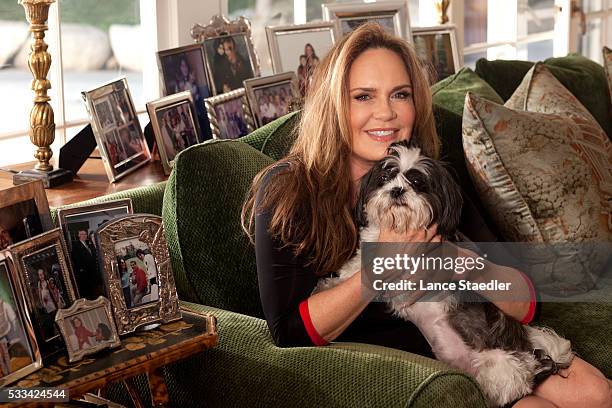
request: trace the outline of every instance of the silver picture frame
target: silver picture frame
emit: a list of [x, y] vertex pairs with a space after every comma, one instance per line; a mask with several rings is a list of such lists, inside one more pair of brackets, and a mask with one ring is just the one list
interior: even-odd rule
[[93, 89], [81, 92], [85, 102], [93, 132], [100, 152], [109, 181], [113, 183], [148, 163], [152, 158], [137, 116], [126, 78], [122, 77], [108, 82]]
[[[244, 87], [236, 90], [213, 97], [204, 100], [212, 133], [214, 139], [236, 139], [246, 135], [254, 130], [254, 125], [251, 110], [247, 101]], [[221, 110], [226, 104], [230, 104], [232, 110], [238, 110], [238, 118], [234, 118], [233, 122], [239, 122], [235, 123], [230, 126], [230, 122], [225, 113], [225, 109]]]
[[[456, 38], [456, 27], [450, 24], [427, 27], [416, 27], [412, 28], [413, 44], [416, 52], [422, 62], [436, 73], [436, 82], [456, 73], [460, 69], [462, 65]], [[435, 55], [437, 50], [437, 44], [441, 39], [444, 46], [451, 48], [444, 50], [446, 65], [439, 57], [439, 55]], [[449, 55], [452, 66], [450, 68], [448, 63]]]
[[[155, 100], [146, 104], [147, 110], [152, 126], [165, 175], [169, 175], [174, 165], [174, 159], [179, 152], [191, 146], [202, 142], [201, 134], [197, 115], [192, 94], [190, 91], [184, 91]], [[183, 135], [177, 134], [170, 124], [165, 124], [160, 116], [171, 113], [173, 111], [182, 110], [180, 114], [181, 118], [177, 125], [182, 124], [186, 130], [182, 130]], [[186, 115], [182, 119], [182, 113]], [[182, 123], [183, 119], [186, 123]], [[191, 136], [187, 135], [189, 132]]]
[[[119, 336], [130, 333], [141, 327], [157, 323], [167, 323], [181, 318], [177, 292], [161, 217], [147, 214], [134, 214], [108, 222], [99, 229], [97, 234], [108, 296], [111, 304]], [[136, 259], [139, 251], [142, 251], [144, 261]], [[131, 265], [131, 270], [127, 267], [128, 261]], [[123, 269], [120, 263], [125, 263]], [[148, 274], [152, 269], [154, 274]], [[139, 288], [142, 281], [143, 287]]]
[[359, 25], [366, 21], [378, 21], [386, 31], [397, 36], [411, 41], [412, 36], [411, 32], [409, 11], [407, 2], [400, 0], [391, 0], [371, 3], [355, 2], [330, 3], [322, 4], [323, 17], [324, 21], [334, 21], [337, 26], [337, 31], [341, 37], [354, 30]]
[[[203, 45], [210, 88], [213, 96], [241, 88], [243, 80], [260, 76], [260, 66], [258, 57], [253, 43], [250, 22], [247, 18], [243, 17], [231, 21], [221, 15], [214, 15], [208, 25], [195, 24], [191, 30], [191, 36], [198, 43]], [[235, 83], [227, 90], [222, 89], [220, 79], [224, 70], [227, 74], [227, 69], [219, 69], [222, 65], [221, 54], [217, 55], [218, 49], [225, 39], [230, 39], [234, 45], [234, 49], [239, 57], [248, 59], [250, 74], [244, 73], [240, 73], [240, 78], [233, 78]], [[235, 48], [242, 48], [238, 43], [244, 46], [243, 55]]]
[[[279, 74], [257, 78], [245, 81], [245, 87], [248, 103], [250, 107], [255, 127], [258, 128], [274, 120], [291, 112], [291, 105], [294, 100], [301, 98], [296, 74], [292, 71]], [[275, 105], [283, 105], [279, 113], [277, 108], [267, 117], [263, 111], [261, 103], [262, 93], [266, 91], [272, 92], [272, 88], [279, 88], [283, 89], [290, 99]], [[275, 92], [275, 96], [280, 96]]]
[[[101, 296], [95, 300], [77, 299], [71, 307], [59, 310], [56, 315], [55, 321], [65, 342], [69, 362], [72, 363], [81, 360], [84, 356], [92, 354], [105, 349], [112, 349], [121, 345], [121, 344], [113, 318], [109, 300]], [[78, 335], [77, 330], [76, 323], [77, 318], [80, 323], [82, 329]], [[88, 347], [86, 349], [82, 343], [87, 343]], [[77, 346], [73, 345], [76, 336]], [[89, 344], [92, 337], [96, 340], [91, 340], [93, 344]]]
[[[34, 372], [42, 367], [42, 358], [25, 300], [25, 296], [16, 274], [14, 266], [2, 251], [0, 251], [0, 313], [2, 317], [0, 327], [0, 347], [3, 358], [0, 364], [4, 365], [1, 371], [5, 374], [0, 377], [0, 387], [6, 386]], [[19, 350], [19, 342], [29, 356], [29, 363], [14, 368], [11, 354], [16, 352], [21, 354], [24, 350]], [[21, 361], [24, 356], [20, 355], [16, 357]], [[3, 286], [8, 283], [8, 287]]]

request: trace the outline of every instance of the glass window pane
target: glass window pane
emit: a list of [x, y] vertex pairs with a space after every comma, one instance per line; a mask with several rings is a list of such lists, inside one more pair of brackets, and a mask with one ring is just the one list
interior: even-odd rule
[[553, 48], [554, 40], [544, 40], [542, 41], [533, 42], [525, 44], [522, 44], [517, 47], [517, 52], [519, 59], [523, 59], [531, 61], [542, 61], [553, 56]]
[[582, 0], [582, 6], [584, 13], [601, 11], [603, 7], [603, 0]]
[[259, 58], [262, 77], [263, 76], [272, 74], [272, 70], [271, 61], [268, 49], [265, 28], [267, 26], [278, 25], [293, 24], [293, 0], [228, 0], [228, 8], [230, 20], [243, 16], [248, 18], [251, 23], [252, 34], [254, 46]]
[[588, 58], [601, 63], [602, 59], [601, 49], [602, 50], [601, 40], [602, 18], [593, 18], [587, 20], [586, 32], [582, 37], [580, 54]]
[[475, 69], [476, 62], [481, 58], [487, 58], [487, 54], [486, 51], [484, 52], [464, 55], [464, 66], [466, 66], [472, 69]]
[[554, 0], [520, 0], [517, 5], [518, 7], [518, 27], [517, 34], [519, 38], [527, 35], [545, 32], [554, 30], [554, 22], [555, 10]]
[[464, 44], [466, 47], [472, 44], [483, 43], [487, 41], [487, 1], [477, 0], [464, 0]]
[[141, 34], [139, 4], [141, 0], [60, 0], [60, 12], [65, 109], [67, 122], [87, 118], [85, 106], [81, 98], [81, 91], [91, 89], [120, 76], [126, 76], [135, 105], [140, 108], [144, 107], [142, 79], [142, 62], [144, 58], [142, 43], [144, 39]]

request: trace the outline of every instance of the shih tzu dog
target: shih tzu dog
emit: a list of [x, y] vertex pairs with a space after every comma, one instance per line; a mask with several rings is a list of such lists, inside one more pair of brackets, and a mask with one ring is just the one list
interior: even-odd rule
[[[535, 385], [560, 369], [568, 367], [573, 357], [570, 342], [562, 338], [550, 329], [523, 325], [474, 292], [438, 292], [427, 301], [408, 302], [401, 296], [391, 297], [386, 301], [394, 314], [415, 324], [427, 339], [437, 359], [471, 375], [476, 379], [491, 406], [503, 406], [531, 393]], [[438, 233], [446, 240], [457, 240], [462, 201], [459, 188], [442, 164], [420, 154], [420, 150], [405, 143], [397, 143], [390, 146], [389, 155], [374, 166], [363, 178], [356, 213], [361, 242], [377, 242], [381, 226], [399, 232], [425, 229], [436, 222]], [[347, 279], [361, 267], [360, 250], [345, 264], [336, 277], [321, 279], [314, 292], [326, 290]]]

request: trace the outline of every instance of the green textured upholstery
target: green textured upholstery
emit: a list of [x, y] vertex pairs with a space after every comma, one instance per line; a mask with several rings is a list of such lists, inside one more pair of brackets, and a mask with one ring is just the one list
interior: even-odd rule
[[173, 171], [168, 181], [164, 198], [163, 213], [164, 225], [180, 298], [254, 316], [262, 316], [258, 292], [254, 249], [240, 226], [241, 208], [253, 178], [265, 166], [271, 164], [273, 160], [245, 143], [237, 140], [213, 140], [190, 148], [180, 153], [175, 162]]
[[[551, 72], [585, 107], [594, 117], [611, 139], [612, 137], [612, 107], [604, 67], [582, 56], [573, 54], [565, 57], [547, 59], [543, 62]], [[491, 85], [504, 101], [508, 100], [521, 82], [524, 76], [534, 63], [526, 61], [506, 61], [502, 60], [490, 61], [481, 58], [476, 64], [475, 73]]]
[[296, 136], [295, 130], [299, 121], [301, 111], [288, 114], [256, 130], [250, 134], [239, 139], [272, 158], [278, 160], [286, 156], [294, 141]]
[[279, 348], [274, 345], [264, 320], [206, 306], [183, 303], [189, 308], [217, 316], [220, 341], [218, 346], [194, 358], [169, 366], [165, 373], [173, 406], [194, 407], [200, 404], [208, 406], [257, 407], [443, 407], [486, 407], [484, 400], [473, 379], [434, 360], [413, 354], [383, 347], [352, 343], [343, 343], [321, 348], [304, 347], [294, 348]]

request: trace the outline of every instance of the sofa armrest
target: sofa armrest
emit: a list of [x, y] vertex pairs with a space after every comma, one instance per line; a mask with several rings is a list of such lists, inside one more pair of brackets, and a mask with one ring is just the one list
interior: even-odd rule
[[166, 376], [173, 406], [232, 406], [361, 407], [486, 407], [485, 403], [476, 383], [472, 378], [432, 359], [393, 349], [356, 343], [336, 343], [326, 347], [279, 348], [274, 345], [265, 322], [257, 318], [193, 303], [181, 302], [188, 309], [214, 314], [218, 318], [219, 346], [194, 357], [167, 367]]

